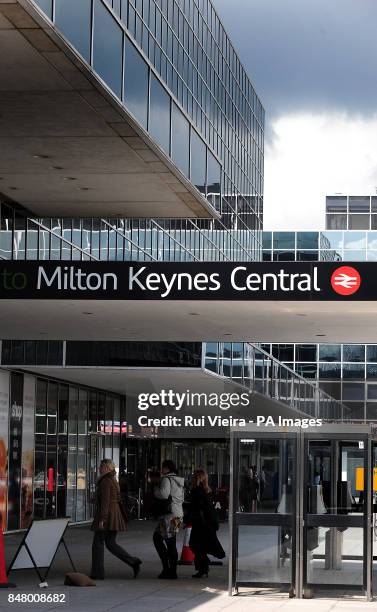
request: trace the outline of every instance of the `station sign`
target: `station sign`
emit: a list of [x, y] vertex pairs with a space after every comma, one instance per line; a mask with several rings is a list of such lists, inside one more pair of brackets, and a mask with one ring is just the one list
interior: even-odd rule
[[377, 263], [371, 262], [352, 263], [326, 262], [188, 262], [136, 262], [0, 261], [0, 299], [38, 299], [145, 300], [258, 301], [263, 300], [306, 301], [341, 301], [350, 300], [354, 301], [377, 300]]

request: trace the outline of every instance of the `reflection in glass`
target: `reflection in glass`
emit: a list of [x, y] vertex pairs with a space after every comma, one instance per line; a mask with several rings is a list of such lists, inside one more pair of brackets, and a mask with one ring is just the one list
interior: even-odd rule
[[361, 213], [370, 212], [370, 196], [349, 196], [349, 212]]
[[326, 229], [335, 230], [346, 230], [347, 228], [347, 215], [345, 214], [327, 214], [326, 217]]
[[351, 229], [362, 229], [366, 230], [370, 229], [370, 218], [369, 214], [349, 214], [348, 221], [348, 228]]
[[365, 345], [349, 344], [350, 345], [344, 344], [343, 347], [343, 361], [350, 362], [365, 362]]
[[373, 231], [371, 231], [367, 233], [368, 241], [368, 250], [376, 250], [377, 252], [377, 232]]
[[366, 350], [366, 358], [367, 362], [377, 363], [377, 345], [367, 345]]
[[[315, 536], [307, 539], [307, 583], [322, 585], [326, 584], [363, 586], [363, 529], [356, 527], [348, 527], [340, 529], [333, 527], [318, 527], [312, 529]], [[337, 551], [335, 557], [332, 551]]]
[[125, 105], [136, 118], [144, 128], [147, 128], [148, 104], [148, 66], [128, 38], [126, 36], [125, 41], [125, 57], [124, 80], [124, 101]]
[[341, 231], [336, 231], [330, 232], [325, 231], [320, 233], [320, 247], [323, 249], [343, 249], [343, 241], [344, 233]]
[[281, 232], [274, 232], [273, 237], [273, 248], [278, 249], [295, 250], [295, 232], [287, 232], [283, 231]]
[[51, 20], [52, 17], [52, 0], [35, 0], [35, 2], [44, 12]]
[[324, 363], [319, 363], [319, 379], [341, 379], [341, 363], [330, 363], [332, 364]]
[[175, 104], [172, 104], [172, 123], [171, 128], [172, 132], [171, 143], [171, 157], [180, 170], [188, 177], [189, 175], [189, 157], [190, 149], [189, 142], [190, 132], [189, 123]]
[[206, 147], [201, 138], [197, 135], [196, 131], [192, 129], [191, 132], [191, 176], [190, 174], [191, 181], [201, 193], [205, 193], [206, 173]]
[[358, 250], [365, 249], [366, 245], [366, 232], [355, 232], [349, 231], [344, 233], [344, 249], [349, 249]]
[[337, 361], [341, 361], [341, 345], [339, 344], [335, 345], [319, 344], [319, 361], [325, 361], [330, 362]]
[[221, 167], [219, 163], [208, 149], [207, 154], [207, 194], [220, 194], [221, 171]]
[[90, 35], [91, 13], [91, 0], [59, 0], [55, 0], [55, 13], [54, 20], [57, 27], [82, 56], [89, 62], [90, 60]]
[[326, 212], [347, 212], [347, 197], [345, 196], [327, 196], [326, 199]]
[[93, 51], [93, 66], [96, 72], [117, 96], [121, 99], [122, 55], [122, 31], [110, 13], [104, 6], [100, 0], [95, 0], [94, 9]]
[[363, 380], [365, 377], [365, 368], [364, 364], [343, 364], [343, 379], [352, 379]]
[[170, 107], [171, 101], [169, 96], [157, 79], [151, 74], [150, 95], [150, 106], [149, 131], [152, 136], [165, 152], [169, 155], [170, 149]]
[[318, 244], [319, 232], [297, 232], [297, 249], [318, 249]]

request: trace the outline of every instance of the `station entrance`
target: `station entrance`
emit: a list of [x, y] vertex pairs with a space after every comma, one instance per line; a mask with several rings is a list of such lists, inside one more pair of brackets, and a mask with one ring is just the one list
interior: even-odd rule
[[299, 598], [313, 597], [321, 591], [334, 592], [337, 596], [349, 590], [362, 594], [370, 601], [373, 594], [373, 544], [376, 540], [375, 520], [377, 511], [376, 497], [377, 481], [377, 451], [375, 429], [365, 425], [326, 424], [321, 427], [302, 430], [297, 428], [261, 427], [238, 428], [231, 432], [230, 535], [229, 593], [236, 594], [241, 586], [254, 590], [271, 587]]

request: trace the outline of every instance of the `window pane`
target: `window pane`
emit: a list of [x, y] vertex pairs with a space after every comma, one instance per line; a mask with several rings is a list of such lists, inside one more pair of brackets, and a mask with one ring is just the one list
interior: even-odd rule
[[344, 232], [344, 249], [349, 249], [358, 250], [366, 248], [366, 232]]
[[297, 249], [318, 249], [318, 243], [319, 233], [317, 232], [297, 232]]
[[340, 363], [319, 363], [319, 379], [329, 379], [336, 380], [341, 378], [341, 367]]
[[297, 261], [318, 261], [318, 251], [297, 251], [297, 255], [296, 257]]
[[206, 146], [202, 140], [192, 128], [191, 133], [191, 181], [201, 193], [205, 193], [206, 173]]
[[347, 211], [347, 197], [345, 196], [330, 196], [326, 197], [326, 212], [338, 212], [338, 213]]
[[367, 357], [367, 361], [370, 362], [377, 363], [377, 345], [369, 345], [365, 348], [367, 349], [367, 354], [366, 352]]
[[207, 194], [219, 194], [220, 192], [221, 170], [221, 166], [208, 149], [207, 156]]
[[36, 4], [42, 9], [47, 16], [51, 19], [52, 13], [52, 0], [35, 0]]
[[183, 173], [188, 177], [189, 175], [189, 123], [175, 104], [172, 104], [172, 147], [171, 156], [174, 162]]
[[343, 385], [343, 400], [364, 400], [365, 396], [365, 383], [352, 383], [344, 382]]
[[351, 214], [350, 213], [348, 222], [349, 224], [349, 229], [370, 229], [370, 218], [368, 214]]
[[149, 132], [165, 152], [169, 155], [170, 149], [170, 98], [162, 86], [152, 74], [151, 79], [150, 105]]
[[90, 61], [90, 35], [91, 13], [91, 0], [80, 0], [80, 3], [76, 0], [55, 0], [55, 22], [57, 27], [66, 37], [71, 43], [88, 62]]
[[295, 232], [274, 232], [273, 239], [273, 249], [295, 249]]
[[370, 208], [370, 200], [369, 196], [350, 196], [349, 199], [349, 212], [369, 212]]
[[293, 251], [273, 251], [273, 261], [294, 261], [295, 259], [295, 252]]
[[315, 345], [296, 345], [296, 361], [316, 361], [317, 359], [317, 346]]
[[347, 215], [345, 214], [327, 214], [326, 217], [326, 229], [335, 230], [347, 229]]
[[122, 59], [122, 31], [107, 9], [103, 5], [100, 0], [96, 0], [94, 8], [94, 23], [93, 46], [93, 66], [96, 72], [119, 98], [121, 97]]
[[348, 362], [365, 362], [365, 345], [343, 345], [343, 361]]
[[335, 345], [330, 345], [320, 344], [319, 347], [319, 361], [329, 361], [327, 362], [340, 361], [341, 359], [341, 344]]
[[365, 377], [365, 369], [364, 364], [343, 364], [343, 379], [363, 380]]
[[336, 231], [332, 232], [320, 232], [320, 248], [325, 249], [342, 249], [343, 245], [343, 241], [344, 233], [341, 231]]
[[371, 211], [373, 212], [377, 212], [377, 196], [372, 196], [371, 199]]
[[262, 237], [263, 249], [271, 249], [272, 247], [272, 232], [263, 231]]
[[148, 67], [141, 56], [130, 41], [126, 37], [125, 46], [125, 54], [124, 101], [125, 105], [140, 123], [143, 127], [147, 128], [148, 96]]

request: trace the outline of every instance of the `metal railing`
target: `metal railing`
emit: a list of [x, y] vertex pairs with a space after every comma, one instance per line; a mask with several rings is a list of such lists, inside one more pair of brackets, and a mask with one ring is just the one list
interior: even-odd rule
[[337, 420], [343, 420], [345, 412], [344, 405], [329, 395], [260, 348], [250, 343], [205, 343], [203, 348], [205, 369], [227, 378], [243, 386], [250, 392], [257, 392], [276, 400], [311, 418], [320, 418], [328, 421]]

